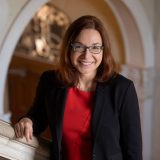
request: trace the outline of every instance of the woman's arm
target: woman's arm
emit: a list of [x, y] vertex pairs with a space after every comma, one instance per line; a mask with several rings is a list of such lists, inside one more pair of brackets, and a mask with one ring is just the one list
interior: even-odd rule
[[45, 102], [46, 84], [46, 73], [43, 73], [40, 78], [36, 91], [36, 94], [32, 105], [30, 109], [26, 115], [19, 120], [17, 124], [16, 123], [14, 127], [15, 129], [15, 133], [17, 137], [21, 138], [25, 137], [27, 141], [31, 139], [32, 139], [32, 134], [39, 134], [43, 131], [44, 131], [48, 124], [46, 107], [45, 106]]
[[142, 142], [141, 127], [140, 116], [138, 100], [135, 88], [133, 83], [130, 83], [130, 84], [127, 89], [124, 98], [123, 103], [120, 110], [120, 117], [121, 135], [121, 144], [123, 155], [125, 160], [142, 160]]

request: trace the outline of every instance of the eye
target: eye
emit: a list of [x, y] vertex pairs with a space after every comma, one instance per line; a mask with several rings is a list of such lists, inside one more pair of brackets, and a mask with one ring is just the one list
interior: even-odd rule
[[100, 46], [92, 46], [92, 49], [100, 49], [102, 47]]
[[75, 46], [74, 47], [78, 49], [79, 48], [83, 48], [83, 46], [79, 44], [75, 44]]
[[77, 43], [75, 43], [71, 44], [71, 45], [73, 49], [73, 51], [77, 52], [81, 52], [80, 53], [85, 51], [85, 46], [81, 44]]
[[78, 43], [73, 43], [70, 45], [74, 48], [82, 48], [84, 46]]

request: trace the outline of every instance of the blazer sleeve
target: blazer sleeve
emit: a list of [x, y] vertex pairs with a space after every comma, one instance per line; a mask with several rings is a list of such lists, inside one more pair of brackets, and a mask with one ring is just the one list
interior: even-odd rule
[[120, 111], [120, 118], [121, 136], [121, 140], [120, 138], [122, 150], [124, 158], [124, 160], [142, 160], [142, 140], [141, 129], [140, 114], [138, 100], [135, 88], [133, 82], [131, 82], [128, 87], [124, 95], [122, 105]]
[[39, 82], [37, 86], [35, 97], [33, 101], [32, 105], [29, 111], [26, 115], [26, 117], [30, 118], [32, 120], [33, 124], [33, 130], [34, 134], [38, 135], [39, 134], [44, 131], [47, 127], [48, 123], [47, 112], [45, 105], [46, 88], [46, 76], [47, 76], [45, 72], [41, 75], [41, 76], [39, 80]]

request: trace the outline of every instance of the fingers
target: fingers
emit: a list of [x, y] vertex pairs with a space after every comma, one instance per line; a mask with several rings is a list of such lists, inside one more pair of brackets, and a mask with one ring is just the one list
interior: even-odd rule
[[26, 124], [26, 127], [24, 129], [24, 135], [28, 143], [31, 139], [32, 140], [33, 135], [31, 134], [33, 134], [33, 130], [32, 125], [28, 124]]
[[17, 138], [23, 138], [23, 135], [24, 125], [20, 122], [16, 124], [14, 128], [15, 128], [15, 133]]
[[31, 140], [32, 140], [33, 135], [33, 131], [32, 122], [29, 118], [25, 118], [21, 119], [14, 127], [15, 131], [15, 134], [17, 138], [21, 138], [25, 137], [27, 141], [27, 142]]

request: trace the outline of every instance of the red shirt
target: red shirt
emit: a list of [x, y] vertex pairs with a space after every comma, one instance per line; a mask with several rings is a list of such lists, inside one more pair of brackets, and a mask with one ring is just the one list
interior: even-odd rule
[[63, 134], [62, 141], [63, 155], [65, 160], [91, 160], [92, 158], [92, 147], [91, 126], [91, 119], [93, 104], [93, 98], [94, 92], [88, 92], [79, 90], [76, 88], [70, 88], [68, 92], [65, 109], [64, 115], [63, 128]]

